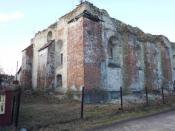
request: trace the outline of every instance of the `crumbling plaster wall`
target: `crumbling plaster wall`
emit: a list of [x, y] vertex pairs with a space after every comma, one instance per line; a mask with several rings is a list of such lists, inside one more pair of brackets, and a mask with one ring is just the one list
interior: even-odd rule
[[[102, 62], [101, 66], [102, 78], [101, 82], [102, 82], [103, 87], [109, 91], [118, 91], [122, 85], [123, 83], [122, 81], [123, 77], [122, 73], [123, 63], [123, 50], [121, 42], [121, 37], [119, 33], [117, 31], [114, 24], [111, 19], [107, 13], [108, 12], [104, 12], [104, 16], [103, 14], [101, 18], [104, 22], [102, 22], [102, 45], [104, 49], [105, 58]], [[122, 47], [121, 48], [120, 52], [116, 52], [116, 55], [119, 55], [119, 61], [118, 63], [119, 65], [115, 67], [109, 67], [109, 64], [113, 62], [110, 58], [108, 49], [109, 43], [111, 37], [116, 37], [118, 46]]]
[[[113, 21], [105, 11], [103, 11], [102, 20], [104, 21], [102, 22], [103, 28], [103, 46], [105, 50], [105, 54], [106, 58], [102, 63], [102, 70], [101, 70], [103, 75], [102, 78], [102, 82], [105, 88], [110, 91], [119, 91], [121, 86], [127, 87], [130, 89], [136, 90], [143, 89], [144, 83], [144, 50], [143, 43], [138, 41], [135, 36], [131, 34], [133, 33], [125, 33], [125, 34], [118, 31], [116, 25], [116, 21]], [[115, 37], [117, 46], [113, 52], [114, 52], [113, 60], [110, 59], [108, 50], [109, 42], [109, 41], [111, 37]], [[117, 62], [115, 63], [115, 57], [117, 58]], [[113, 64], [118, 64], [114, 66], [109, 66]]]
[[[102, 16], [103, 23], [102, 21], [103, 42], [102, 42], [105, 49], [106, 61], [102, 62], [102, 81], [104, 86], [107, 90], [112, 91], [119, 91], [119, 86], [123, 86], [126, 91], [138, 91], [143, 90], [146, 86], [152, 90], [160, 88], [164, 84], [164, 80], [167, 84], [168, 83], [167, 87], [171, 87], [172, 79], [172, 71], [173, 71], [172, 67], [173, 63], [172, 62], [173, 58], [172, 53], [172, 49], [170, 46], [170, 41], [166, 37], [162, 36], [157, 36], [146, 34], [139, 29], [123, 23], [110, 17], [104, 10]], [[112, 69], [108, 64], [110, 60], [108, 56], [109, 56], [107, 49], [108, 42], [111, 36], [116, 38], [121, 45], [121, 50], [117, 52], [122, 55], [119, 56], [123, 59], [120, 60], [121, 67], [119, 66]], [[115, 70], [119, 70], [116, 73]]]
[[160, 64], [162, 64], [160, 60], [161, 60], [160, 56], [161, 57], [160, 53], [162, 53], [158, 50], [160, 50], [157, 46], [157, 44], [153, 42], [146, 42], [145, 45], [145, 79], [146, 77], [145, 82], [145, 86], [149, 89], [155, 89], [160, 88], [159, 78], [161, 80], [162, 75], [162, 71], [159, 67]]
[[39, 52], [40, 48], [42, 48], [47, 42], [47, 36], [49, 31], [52, 31], [53, 37], [54, 40], [55, 36], [55, 29], [53, 28], [49, 28], [46, 30], [41, 31], [43, 32], [38, 32], [32, 40], [33, 46], [33, 63], [32, 78], [32, 85], [35, 90], [38, 86], [37, 79], [38, 81], [38, 70], [39, 62], [38, 64], [39, 60]]
[[[67, 70], [68, 66], [67, 63], [67, 50], [68, 46], [67, 48], [68, 38], [67, 40], [68, 36], [67, 37], [68, 33], [68, 28], [67, 21], [64, 19], [61, 20], [57, 23], [56, 32], [55, 50], [55, 66], [56, 64], [55, 69], [55, 84], [56, 90], [62, 92], [66, 92], [67, 90]], [[57, 78], [56, 78], [58, 74], [62, 75], [62, 87], [60, 88], [56, 87], [57, 83]], [[63, 62], [61, 65], [60, 60], [61, 54], [63, 54]]]
[[47, 64], [48, 50], [46, 47], [45, 49], [39, 52], [38, 53], [38, 58], [39, 56], [38, 61], [38, 68], [37, 73], [38, 71], [37, 76], [37, 87], [40, 88], [44, 88], [42, 89], [46, 88], [47, 83], [46, 85], [47, 77]]
[[144, 81], [144, 57], [143, 53], [144, 49], [143, 47], [143, 43], [137, 40], [137, 36], [131, 33], [132, 34], [128, 33], [122, 35], [124, 36], [122, 37], [123, 41], [123, 63], [124, 61], [123, 68], [123, 79], [124, 85], [123, 83], [124, 88], [127, 92], [128, 90], [129, 89], [135, 91], [143, 89]]
[[[172, 83], [172, 79], [175, 79], [175, 76], [173, 72], [175, 58], [175, 54], [173, 55], [175, 48], [172, 48], [171, 44], [167, 38], [163, 36], [157, 36], [146, 34], [139, 29], [123, 23], [115, 19], [111, 18], [105, 10], [101, 10], [89, 3], [86, 2], [76, 7], [77, 8], [59, 19], [59, 21], [45, 30], [36, 34], [35, 38], [33, 38], [32, 42], [34, 46], [32, 80], [33, 87], [37, 88], [38, 67], [39, 55], [38, 50], [47, 43], [47, 33], [52, 30], [53, 38], [55, 41], [55, 52], [51, 56], [53, 55], [51, 65], [54, 65], [54, 73], [55, 79], [54, 86], [57, 86], [57, 75], [62, 75], [63, 88], [58, 88], [57, 90], [65, 92], [67, 88], [72, 89], [82, 89], [79, 87], [85, 86], [89, 89], [95, 87], [102, 87], [110, 91], [118, 91], [121, 86], [127, 91], [138, 91], [143, 90], [145, 86], [152, 90], [159, 88], [165, 81], [170, 87]], [[82, 12], [87, 11], [94, 16], [99, 19], [99, 21], [95, 21], [88, 16], [89, 18], [83, 17]], [[60, 54], [63, 54], [63, 61], [62, 66], [60, 63]], [[113, 49], [112, 51], [111, 50], [111, 44]], [[111, 56], [111, 52], [112, 52], [112, 59]]]
[[[170, 43], [164, 36], [157, 36], [146, 34], [139, 29], [123, 23], [110, 17], [105, 10], [101, 10], [89, 4], [87, 4], [84, 9], [91, 13], [95, 16], [96, 15], [102, 20], [99, 25], [101, 24], [100, 29], [101, 27], [101, 32], [98, 32], [95, 27], [96, 23], [93, 23], [91, 20], [83, 21], [89, 23], [90, 27], [85, 25], [84, 30], [85, 30], [84, 35], [86, 36], [84, 41], [85, 43], [84, 52], [85, 50], [85, 70], [89, 68], [89, 72], [84, 75], [89, 74], [89, 78], [92, 74], [96, 74], [92, 78], [96, 76], [97, 73], [101, 78], [101, 84], [98, 84], [98, 86], [103, 87], [109, 91], [118, 91], [121, 85], [127, 90], [138, 91], [143, 90], [146, 86], [152, 90], [160, 88], [162, 85], [165, 78], [170, 84], [172, 81], [172, 67], [171, 48], [167, 47]], [[116, 57], [118, 61], [115, 64], [115, 59], [111, 60], [109, 57], [109, 52], [108, 48], [111, 37], [115, 37], [116, 41], [114, 43], [118, 45], [115, 49], [114, 57]], [[98, 59], [95, 64], [98, 65], [99, 62], [101, 65], [101, 72], [97, 71], [97, 69], [91, 69], [90, 73], [90, 67], [86, 68], [86, 59], [93, 64], [93, 59], [97, 57]], [[98, 76], [94, 82], [89, 79], [87, 79], [85, 75], [85, 83], [93, 83], [93, 86], [87, 84], [87, 88], [91, 87], [95, 87], [94, 83], [99, 83]], [[98, 42], [94, 40], [94, 38], [89, 35], [94, 33], [94, 30], [97, 34], [93, 35], [99, 37]], [[102, 41], [100, 46], [98, 46], [98, 50], [93, 50], [97, 48], [96, 44], [100, 41], [100, 37], [102, 37]], [[97, 54], [99, 49], [101, 52], [101, 56]], [[91, 32], [89, 34], [88, 31], [90, 28]], [[90, 47], [92, 48], [87, 48], [87, 46]]]
[[32, 67], [33, 63], [32, 65], [33, 61], [33, 45], [30, 45], [30, 46], [26, 48], [26, 49], [22, 51], [22, 66], [21, 70], [22, 68], [20, 75], [21, 73], [21, 77], [20, 79], [21, 85], [25, 88], [31, 88], [32, 84], [31, 85], [32, 81]]
[[[52, 25], [48, 28], [36, 34], [32, 41], [34, 44], [34, 53], [33, 66], [34, 64], [32, 75], [33, 80], [32, 81], [33, 87], [36, 88], [41, 86], [42, 87], [53, 88], [54, 86], [55, 90], [62, 92], [65, 92], [67, 88], [67, 22], [63, 20], [61, 20], [53, 25]], [[40, 52], [39, 50], [46, 44], [48, 43], [47, 38], [47, 36], [50, 31], [52, 32], [52, 40], [54, 40], [54, 43], [53, 43], [49, 46]], [[62, 75], [62, 81], [63, 83], [61, 88], [57, 88], [57, 75]], [[63, 61], [62, 65], [60, 62], [61, 56], [62, 53], [63, 55]], [[47, 69], [44, 71], [39, 69], [39, 67], [44, 67]], [[44, 85], [39, 83], [45, 83]], [[43, 57], [41, 55], [42, 53]], [[42, 80], [41, 78], [42, 76]]]
[[48, 52], [47, 56], [48, 54], [47, 59], [47, 66], [46, 70], [47, 72], [46, 77], [47, 75], [46, 80], [46, 88], [52, 88], [52, 90], [55, 86], [55, 60], [56, 62], [55, 55], [55, 42], [54, 40], [50, 46], [49, 45], [47, 49], [48, 51]]
[[83, 26], [84, 30], [83, 35], [84, 40], [83, 44], [84, 48], [84, 86], [88, 89], [96, 88], [100, 88], [102, 87], [101, 82], [101, 63], [103, 59], [104, 61], [104, 49], [102, 43], [102, 26], [100, 21], [94, 21], [90, 19], [86, 18], [83, 18], [84, 22]]
[[173, 70], [172, 59], [173, 59], [172, 52], [171, 44], [168, 39], [167, 40], [164, 36], [162, 39], [162, 46], [163, 44], [162, 49], [162, 64], [163, 80], [163, 84], [167, 85], [168, 86], [172, 86], [172, 79], [173, 75], [172, 77]]
[[54, 88], [55, 84], [54, 85], [55, 81], [55, 41], [53, 41], [48, 47], [41, 50], [39, 50], [38, 55], [39, 55], [38, 64], [38, 78], [37, 83], [38, 87], [47, 88]]

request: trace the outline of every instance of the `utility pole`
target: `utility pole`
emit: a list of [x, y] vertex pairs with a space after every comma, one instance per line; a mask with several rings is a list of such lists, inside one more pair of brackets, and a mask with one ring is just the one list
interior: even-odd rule
[[82, 87], [82, 94], [81, 107], [81, 119], [85, 118], [84, 117], [84, 99], [85, 91], [85, 87]]

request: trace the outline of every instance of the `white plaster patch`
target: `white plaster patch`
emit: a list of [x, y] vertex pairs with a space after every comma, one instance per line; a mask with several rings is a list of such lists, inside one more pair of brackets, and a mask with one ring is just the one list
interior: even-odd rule
[[107, 75], [108, 83], [107, 81], [108, 85], [107, 84], [108, 88], [106, 88], [110, 91], [119, 91], [121, 86], [122, 86], [122, 72], [120, 71], [123, 71], [119, 68], [108, 68], [107, 71]]

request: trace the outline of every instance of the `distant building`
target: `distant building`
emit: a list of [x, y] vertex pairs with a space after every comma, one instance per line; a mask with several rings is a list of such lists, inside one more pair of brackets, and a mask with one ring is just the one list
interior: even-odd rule
[[80, 90], [83, 85], [86, 89], [99, 88], [104, 88], [110, 93], [118, 91], [121, 86], [126, 90], [135, 91], [142, 91], [146, 85], [150, 89], [157, 89], [166, 83], [167, 86], [171, 88], [175, 79], [175, 44], [171, 42], [164, 36], [147, 34], [140, 30], [139, 28], [133, 27], [115, 19], [110, 17], [106, 11], [98, 8], [87, 2], [83, 2], [75, 9], [62, 17], [55, 23], [51, 25], [46, 29], [42, 31], [39, 31], [31, 41], [31, 45], [23, 51], [21, 77], [21, 84], [24, 86], [31, 87], [34, 89], [40, 88], [41, 89], [53, 88], [57, 91], [64, 92], [68, 90]]

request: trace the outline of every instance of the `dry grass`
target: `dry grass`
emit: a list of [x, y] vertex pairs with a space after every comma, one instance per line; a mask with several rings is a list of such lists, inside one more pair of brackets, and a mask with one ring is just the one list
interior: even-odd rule
[[[85, 116], [84, 120], [80, 119], [80, 102], [76, 101], [64, 100], [60, 101], [60, 100], [54, 97], [50, 96], [45, 96], [39, 93], [35, 93], [37, 94], [27, 95], [23, 95], [22, 98], [21, 108], [20, 112], [19, 127], [23, 127], [28, 129], [32, 131], [80, 131], [93, 128], [94, 127], [113, 123], [114, 122], [124, 120], [129, 118], [138, 117], [146, 115], [151, 114], [172, 108], [175, 106], [171, 103], [169, 103], [165, 105], [160, 104], [158, 105], [154, 105], [147, 107], [140, 105], [131, 106], [127, 105], [128, 109], [123, 112], [119, 110], [118, 110], [120, 105], [115, 104], [85, 105], [85, 111], [84, 116]], [[174, 97], [170, 98], [173, 100]]]

